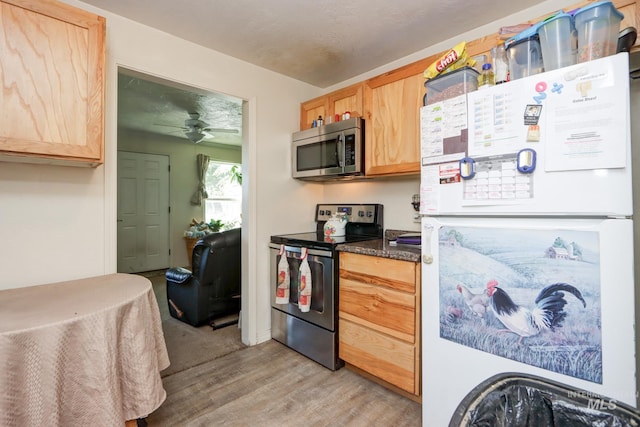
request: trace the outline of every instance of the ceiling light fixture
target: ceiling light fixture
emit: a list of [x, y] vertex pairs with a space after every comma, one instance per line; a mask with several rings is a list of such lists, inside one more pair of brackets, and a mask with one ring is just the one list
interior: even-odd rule
[[206, 135], [200, 131], [200, 129], [196, 127], [195, 127], [185, 131], [185, 133], [186, 137], [191, 141], [194, 143], [197, 143], [201, 141]]

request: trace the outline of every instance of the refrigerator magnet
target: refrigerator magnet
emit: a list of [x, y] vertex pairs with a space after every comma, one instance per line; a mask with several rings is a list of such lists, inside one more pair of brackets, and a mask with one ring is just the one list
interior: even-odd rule
[[528, 104], [525, 109], [524, 118], [524, 125], [537, 125], [539, 120], [540, 114], [541, 116], [542, 105], [536, 104]]
[[536, 151], [530, 148], [526, 148], [519, 151], [517, 155], [517, 170], [522, 173], [531, 173], [535, 170], [536, 164]]
[[459, 160], [460, 177], [463, 179], [470, 179], [474, 177], [475, 173], [475, 161], [469, 157], [465, 157]]
[[529, 142], [539, 142], [540, 140], [540, 129], [539, 125], [529, 125], [527, 131], [526, 141]]

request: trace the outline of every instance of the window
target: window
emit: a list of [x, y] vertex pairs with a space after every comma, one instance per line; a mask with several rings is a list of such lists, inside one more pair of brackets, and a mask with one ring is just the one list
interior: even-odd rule
[[208, 195], [204, 205], [204, 217], [206, 222], [215, 221], [219, 220], [223, 223], [222, 230], [236, 228], [241, 226], [241, 215], [242, 183], [241, 165], [237, 164], [222, 163], [210, 161], [206, 172], [205, 181], [206, 190]]

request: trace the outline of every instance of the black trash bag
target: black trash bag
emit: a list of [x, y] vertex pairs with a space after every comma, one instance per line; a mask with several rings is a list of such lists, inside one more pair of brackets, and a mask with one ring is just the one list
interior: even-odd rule
[[637, 410], [621, 402], [567, 386], [556, 382], [535, 376], [513, 373], [504, 373], [490, 378], [473, 389], [458, 406], [450, 422], [449, 427], [579, 427], [589, 426], [610, 427], [640, 427], [640, 416]]

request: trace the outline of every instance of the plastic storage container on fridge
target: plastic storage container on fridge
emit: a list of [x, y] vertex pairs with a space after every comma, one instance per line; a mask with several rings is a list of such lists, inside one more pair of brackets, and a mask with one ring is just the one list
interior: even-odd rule
[[539, 41], [538, 30], [541, 23], [536, 23], [506, 41], [505, 45], [509, 66], [510, 80], [514, 80], [543, 72], [544, 68], [543, 59]]
[[612, 55], [616, 53], [619, 29], [623, 16], [613, 5], [611, 1], [593, 3], [578, 10], [574, 15], [574, 21], [578, 36], [578, 47], [577, 62], [580, 63]]
[[478, 78], [479, 72], [473, 68], [467, 66], [451, 72], [440, 75], [425, 82], [426, 91], [426, 95], [424, 99], [424, 105], [430, 104], [448, 99], [477, 90], [478, 86]]
[[507, 47], [507, 55], [509, 62], [510, 80], [514, 80], [543, 72], [544, 68], [543, 58], [538, 35], [535, 34], [528, 37], [510, 43]]
[[572, 16], [566, 13], [561, 12], [542, 22], [538, 29], [539, 40], [544, 64], [544, 70], [548, 71], [572, 65], [576, 63], [577, 46], [577, 32], [575, 28]]

